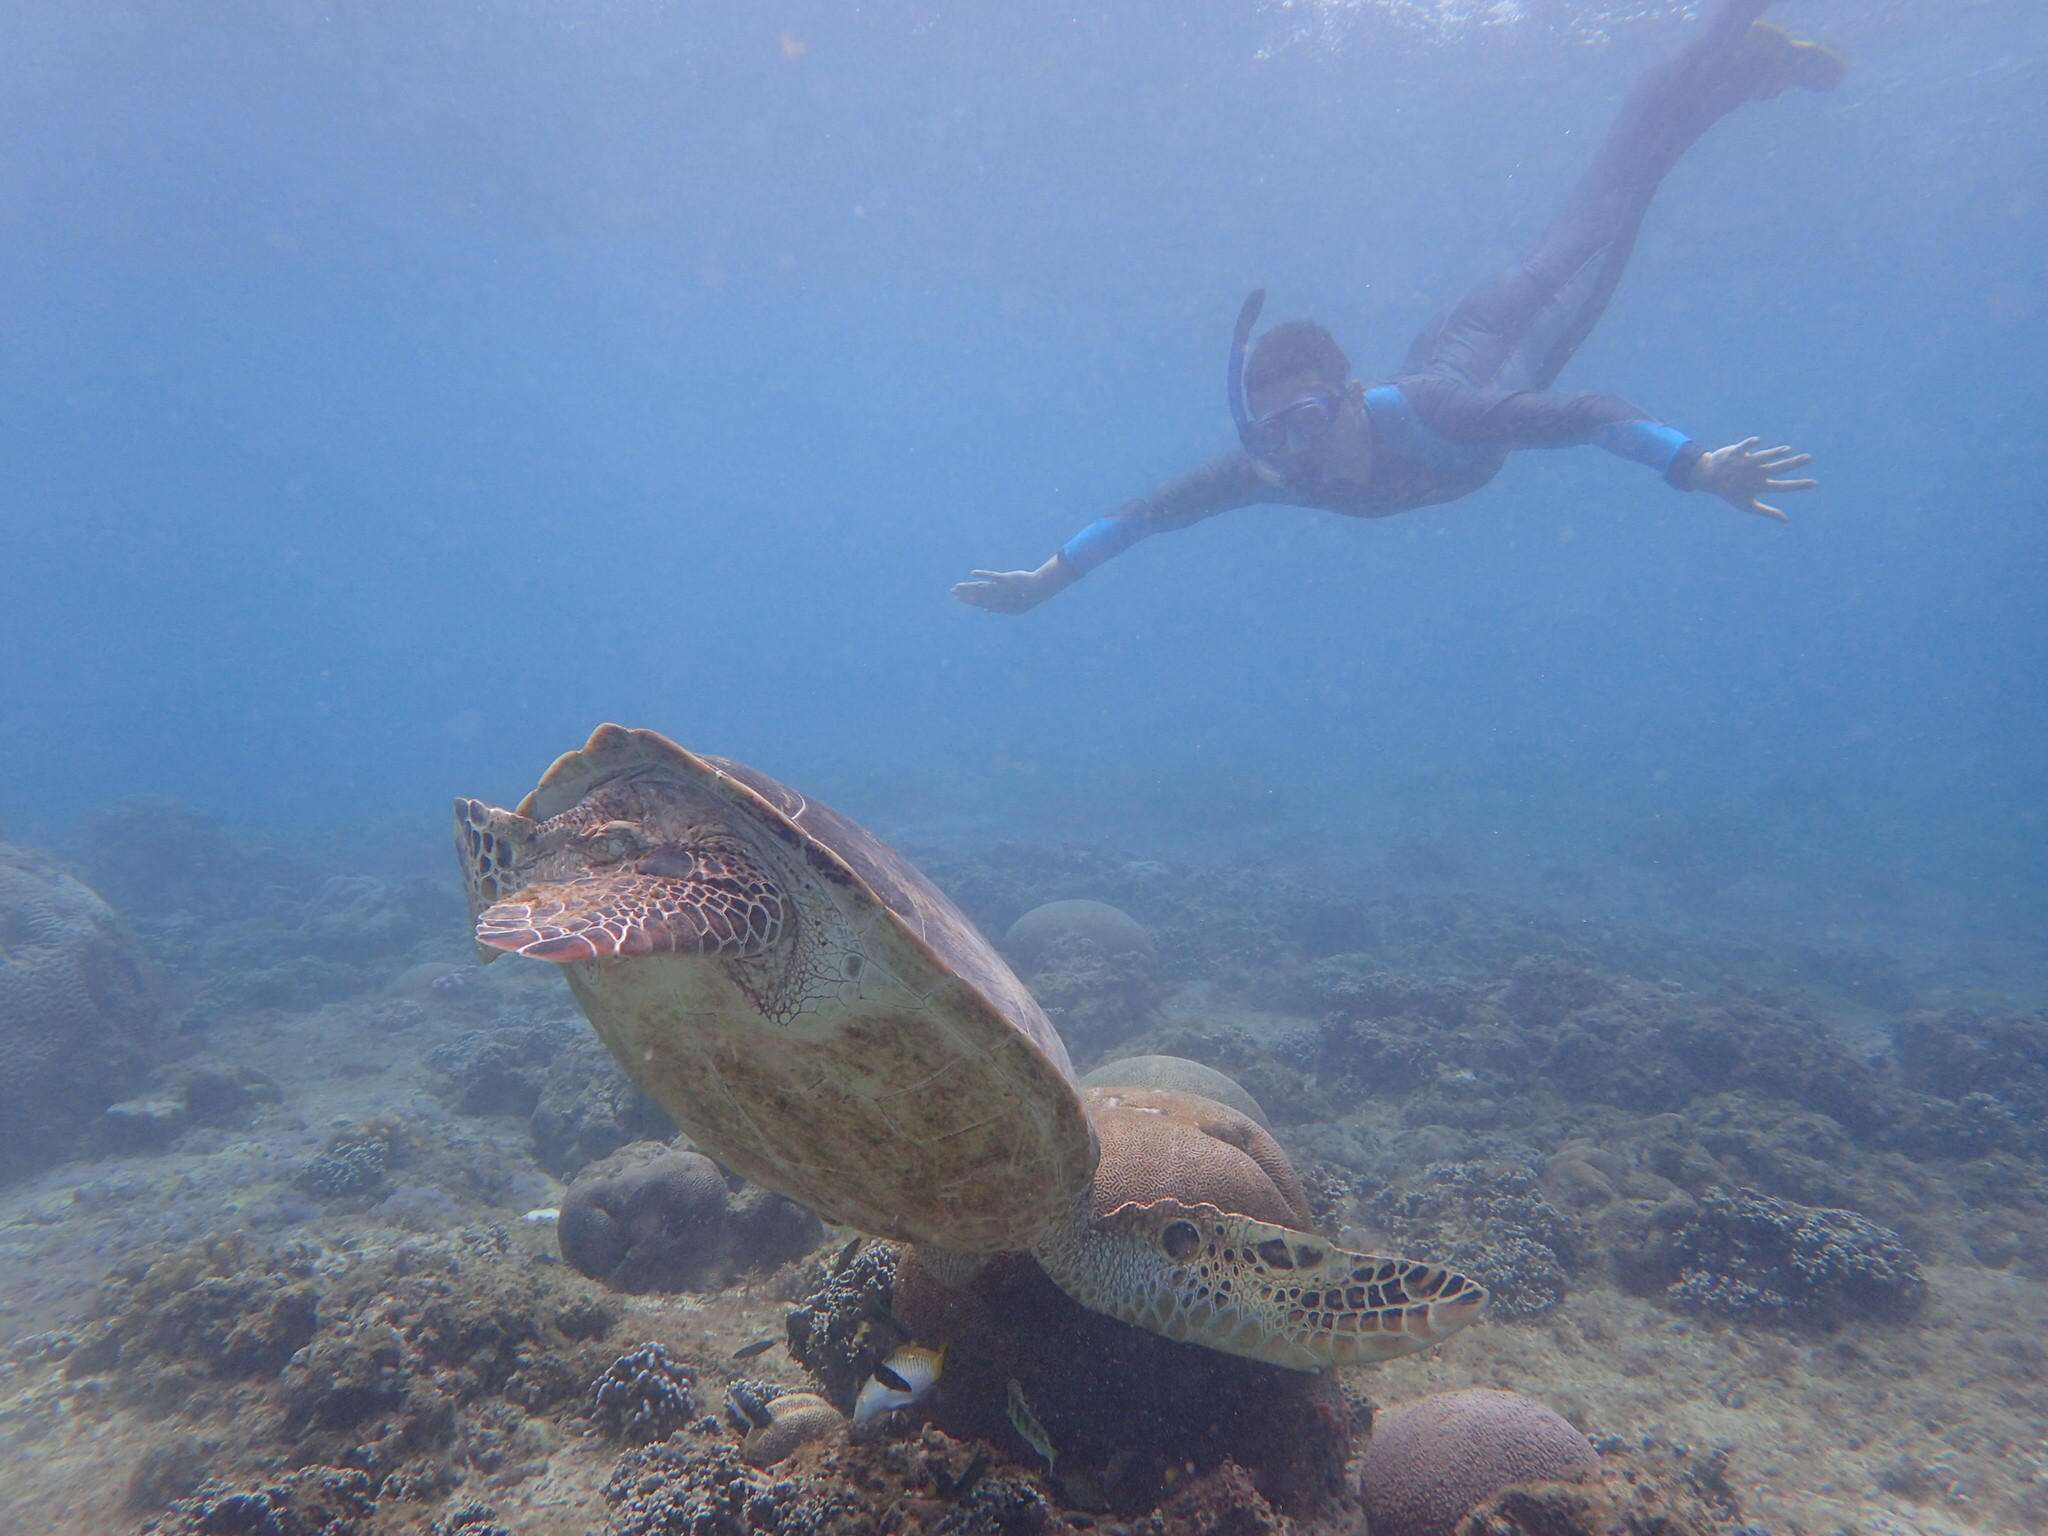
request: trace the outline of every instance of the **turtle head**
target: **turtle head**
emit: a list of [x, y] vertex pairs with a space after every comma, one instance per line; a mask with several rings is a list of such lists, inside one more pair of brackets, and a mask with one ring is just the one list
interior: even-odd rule
[[455, 802], [455, 838], [479, 952], [486, 964], [504, 951], [562, 963], [663, 953], [735, 957], [759, 953], [781, 937], [789, 902], [757, 853], [717, 803], [673, 785], [630, 782], [596, 786], [560, 813], [543, 821], [467, 798]]

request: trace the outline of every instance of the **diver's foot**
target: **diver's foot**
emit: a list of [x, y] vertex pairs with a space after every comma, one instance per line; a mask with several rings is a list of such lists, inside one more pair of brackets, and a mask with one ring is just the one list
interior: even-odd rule
[[1846, 76], [1847, 64], [1841, 56], [1822, 44], [1796, 39], [1782, 29], [1767, 22], [1753, 21], [1746, 42], [1756, 76], [1755, 99], [1770, 99], [1791, 87], [1824, 93], [1835, 89]]

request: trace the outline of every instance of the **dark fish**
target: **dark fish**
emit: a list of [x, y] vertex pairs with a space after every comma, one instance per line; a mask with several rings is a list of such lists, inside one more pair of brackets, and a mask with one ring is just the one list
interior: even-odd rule
[[744, 1428], [760, 1427], [772, 1423], [772, 1415], [762, 1397], [748, 1386], [740, 1383], [728, 1385], [725, 1401], [727, 1412]]
[[909, 1394], [915, 1390], [910, 1382], [886, 1363], [878, 1363], [872, 1373], [875, 1379], [893, 1391]]
[[984, 1449], [976, 1454], [972, 1461], [956, 1479], [942, 1465], [933, 1468], [935, 1490], [940, 1498], [947, 1501], [957, 1501], [972, 1491], [990, 1465], [990, 1454]]
[[906, 1344], [914, 1342], [914, 1332], [886, 1306], [878, 1300], [871, 1300], [866, 1307], [867, 1320], [896, 1334], [901, 1342]]
[[840, 1249], [832, 1267], [835, 1274], [844, 1270], [851, 1262], [864, 1242], [864, 1235], [857, 1234]]
[[752, 1359], [766, 1352], [783, 1340], [772, 1336], [751, 1342], [734, 1351], [731, 1357], [735, 1362]]

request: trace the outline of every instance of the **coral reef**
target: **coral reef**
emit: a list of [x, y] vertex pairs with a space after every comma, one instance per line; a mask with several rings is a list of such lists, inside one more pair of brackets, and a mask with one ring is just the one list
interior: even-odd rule
[[[611, 1357], [598, 1342], [612, 1319], [567, 1277], [541, 1269], [489, 1230], [473, 1229], [453, 1238], [408, 1241], [352, 1260], [297, 1243], [266, 1250], [221, 1240], [163, 1254], [147, 1266], [130, 1266], [108, 1281], [95, 1317], [67, 1343], [62, 1370], [73, 1381], [103, 1380], [109, 1394], [202, 1435], [230, 1425], [237, 1438], [283, 1447], [295, 1462], [360, 1469], [383, 1497], [405, 1488], [444, 1489], [466, 1472], [493, 1472], [533, 1457], [547, 1439], [533, 1416], [570, 1408]], [[174, 1492], [181, 1477], [175, 1459], [143, 1481], [143, 1494]], [[196, 1508], [174, 1518], [218, 1522], [229, 1517]], [[249, 1493], [239, 1509], [262, 1507]], [[191, 1500], [221, 1499], [201, 1490]]]
[[1534, 1168], [1511, 1156], [1482, 1160], [1427, 1164], [1420, 1175], [1383, 1188], [1362, 1203], [1363, 1221], [1389, 1239], [1394, 1250], [1457, 1268], [1485, 1285], [1492, 1297], [1491, 1314], [1504, 1319], [1533, 1316], [1553, 1308], [1566, 1294], [1570, 1273], [1584, 1262], [1587, 1238], [1577, 1222], [1548, 1201]]
[[438, 1095], [461, 1114], [531, 1116], [540, 1103], [550, 1064], [566, 1045], [585, 1036], [588, 1028], [579, 1021], [553, 1021], [538, 1025], [468, 1032], [429, 1053], [428, 1063], [445, 1076], [437, 1086]]
[[786, 1319], [789, 1354], [823, 1389], [823, 1394], [844, 1412], [851, 1412], [861, 1383], [902, 1341], [902, 1329], [892, 1320], [890, 1309], [901, 1251], [895, 1244], [871, 1243], [863, 1245], [824, 1277], [822, 1286], [793, 1306]]
[[2048, 1157], [2048, 1017], [2041, 1014], [1991, 1016], [1971, 1008], [1908, 1014], [1891, 1032], [1902, 1079], [1908, 1087], [1954, 1104], [1955, 1109], [1943, 1117], [1937, 1150], [1965, 1158], [1996, 1151], [2017, 1151], [2035, 1158]]
[[746, 1464], [735, 1445], [719, 1439], [698, 1444], [679, 1437], [623, 1457], [603, 1492], [610, 1514], [605, 1536], [811, 1536], [826, 1530], [864, 1531], [876, 1524], [876, 1514], [862, 1511], [861, 1503], [846, 1489], [768, 1477]]
[[164, 1049], [157, 1027], [158, 1005], [135, 946], [107, 902], [45, 858], [0, 843], [0, 1182], [74, 1153], [100, 1112], [135, 1089]]
[[91, 1146], [102, 1152], [143, 1152], [165, 1148], [189, 1130], [242, 1124], [256, 1105], [277, 1105], [283, 1097], [278, 1085], [266, 1075], [244, 1064], [207, 1060], [185, 1060], [156, 1070], [140, 1096], [107, 1106], [92, 1129]]
[[665, 1438], [691, 1420], [695, 1413], [692, 1372], [659, 1343], [646, 1343], [613, 1361], [591, 1387], [592, 1418], [605, 1432], [636, 1446]]
[[580, 1272], [622, 1290], [686, 1290], [715, 1285], [724, 1256], [727, 1186], [716, 1164], [700, 1154], [641, 1145], [638, 1157], [633, 1148], [590, 1166], [579, 1176], [562, 1205], [556, 1232], [563, 1258]]
[[1078, 1062], [1090, 1060], [1150, 1026], [1158, 1018], [1161, 994], [1156, 975], [1156, 951], [1147, 931], [1119, 908], [1084, 898], [1046, 903], [1022, 915], [1009, 929], [1002, 944]]
[[1826, 1325], [1852, 1318], [1902, 1319], [1914, 1315], [1925, 1301], [1926, 1285], [1918, 1261], [1894, 1234], [1849, 1211], [1811, 1208], [1745, 1190], [1707, 1192], [1692, 1218], [1673, 1233], [1669, 1245], [1680, 1272], [1666, 1294], [1681, 1308], [1730, 1317]]
[[677, 1133], [674, 1124], [618, 1066], [601, 1042], [584, 1029], [554, 1055], [531, 1117], [536, 1161], [557, 1178], [570, 1179], [586, 1166], [640, 1140], [665, 1141]]
[[814, 1215], [780, 1196], [747, 1185], [695, 1151], [673, 1151], [658, 1143], [637, 1143], [583, 1170], [563, 1203], [556, 1231], [563, 1258], [580, 1272], [621, 1291], [718, 1290], [736, 1273], [767, 1270], [804, 1255], [823, 1237], [823, 1226]]
[[176, 1502], [168, 1513], [142, 1527], [151, 1536], [368, 1536], [375, 1506], [373, 1479], [360, 1469], [313, 1465], [259, 1487], [237, 1490], [213, 1483]]
[[1230, 1076], [1200, 1062], [1171, 1055], [1149, 1054], [1116, 1059], [1096, 1068], [1082, 1078], [1082, 1086], [1160, 1088], [1199, 1095], [1228, 1106], [1270, 1132], [1273, 1126], [1259, 1102]]
[[1430, 1396], [1379, 1417], [1359, 1467], [1361, 1495], [1373, 1536], [1451, 1536], [1472, 1509], [1515, 1484], [1583, 1481], [1598, 1474], [1598, 1456], [1585, 1437], [1557, 1414], [1530, 1398], [1511, 1392], [1471, 1389]]
[[152, 1392], [174, 1396], [184, 1389], [185, 1366], [218, 1378], [276, 1374], [317, 1332], [318, 1302], [311, 1257], [289, 1249], [257, 1259], [243, 1240], [210, 1238], [198, 1245], [163, 1256], [150, 1263], [123, 1266], [110, 1273], [93, 1314], [65, 1362], [66, 1374], [74, 1377], [116, 1370], [153, 1373]]

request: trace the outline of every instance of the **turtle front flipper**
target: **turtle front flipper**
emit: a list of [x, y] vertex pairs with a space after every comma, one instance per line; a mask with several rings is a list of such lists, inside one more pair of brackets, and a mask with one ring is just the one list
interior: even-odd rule
[[1122, 1205], [1100, 1216], [1077, 1214], [1032, 1251], [1052, 1279], [1083, 1305], [1163, 1336], [1290, 1368], [1312, 1370], [1391, 1359], [1437, 1344], [1480, 1316], [1489, 1300], [1485, 1289], [1460, 1274], [1414, 1260], [1350, 1253], [1315, 1235], [1225, 1212], [1216, 1206], [1165, 1199]]
[[664, 843], [630, 821], [602, 820], [590, 825], [567, 817], [544, 823], [467, 798], [456, 801], [455, 834], [480, 952], [486, 960], [503, 951], [561, 963], [660, 954], [734, 958], [758, 954], [782, 936], [788, 903], [779, 885], [744, 848], [717, 834]]
[[741, 889], [726, 881], [666, 877], [624, 870], [532, 886], [486, 909], [477, 919], [475, 936], [480, 946], [564, 964], [597, 958], [666, 954], [737, 957], [762, 952], [781, 934], [784, 904], [772, 889]]

